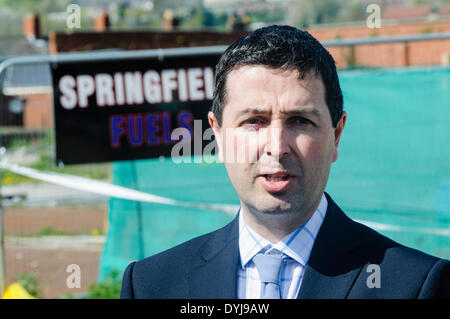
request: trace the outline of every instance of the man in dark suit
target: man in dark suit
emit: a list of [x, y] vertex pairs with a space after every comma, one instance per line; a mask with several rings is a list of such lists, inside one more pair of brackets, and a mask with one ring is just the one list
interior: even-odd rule
[[334, 60], [324, 47], [308, 33], [289, 26], [272, 26], [259, 29], [237, 41], [226, 50], [216, 67], [216, 83], [212, 109], [208, 117], [218, 145], [218, 158], [224, 163], [231, 181], [240, 199], [241, 207], [235, 219], [225, 227], [138, 262], [130, 263], [123, 276], [121, 298], [450, 298], [450, 262], [401, 245], [365, 226], [350, 219], [324, 191], [332, 164], [337, 158], [337, 149], [347, 118]]

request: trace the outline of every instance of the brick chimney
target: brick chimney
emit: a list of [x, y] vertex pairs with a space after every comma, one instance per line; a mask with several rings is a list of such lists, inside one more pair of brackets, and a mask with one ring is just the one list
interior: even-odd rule
[[102, 11], [102, 13], [93, 19], [93, 22], [95, 31], [99, 32], [103, 32], [109, 30], [110, 28], [110, 22], [108, 14], [104, 11]]
[[177, 28], [179, 24], [179, 20], [178, 19], [174, 14], [172, 10], [168, 9], [164, 11], [161, 26], [163, 31], [171, 31]]
[[24, 36], [27, 38], [36, 39], [40, 38], [40, 33], [39, 18], [37, 14], [35, 13], [29, 13], [23, 20], [23, 28]]

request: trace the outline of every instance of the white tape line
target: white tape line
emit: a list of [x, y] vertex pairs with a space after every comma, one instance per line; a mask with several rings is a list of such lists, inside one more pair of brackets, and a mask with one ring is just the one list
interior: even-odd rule
[[215, 204], [203, 203], [185, 202], [159, 196], [112, 184], [106, 182], [98, 181], [78, 176], [53, 172], [40, 171], [30, 168], [24, 167], [14, 164], [10, 164], [3, 160], [0, 164], [0, 168], [6, 169], [17, 174], [74, 189], [110, 197], [112, 197], [129, 200], [178, 206], [191, 207], [208, 210], [213, 210], [232, 215], [236, 214], [240, 205]]
[[393, 225], [368, 221], [358, 220], [354, 220], [358, 222], [364, 224], [369, 227], [382, 231], [385, 230], [387, 231], [406, 232], [420, 233], [427, 234], [443, 236], [450, 236], [450, 229], [440, 229], [420, 227], [402, 226]]
[[[6, 169], [17, 174], [74, 189], [110, 197], [112, 197], [129, 200], [170, 205], [175, 206], [192, 207], [207, 210], [212, 210], [225, 213], [231, 215], [235, 215], [240, 207], [239, 205], [203, 203], [185, 202], [159, 196], [108, 183], [73, 175], [50, 172], [40, 171], [30, 168], [23, 167], [15, 164], [9, 164], [4, 160], [0, 162], [0, 168]], [[380, 231], [386, 230], [387, 231], [412, 232], [436, 235], [445, 236], [450, 236], [450, 229], [440, 229], [400, 226], [361, 220], [354, 220]]]

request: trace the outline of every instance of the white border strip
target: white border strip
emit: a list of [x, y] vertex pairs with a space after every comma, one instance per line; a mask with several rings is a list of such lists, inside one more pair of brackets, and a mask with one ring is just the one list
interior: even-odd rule
[[399, 226], [381, 223], [359, 220], [354, 220], [358, 222], [364, 224], [369, 227], [382, 231], [410, 232], [428, 234], [434, 235], [445, 236], [450, 237], [450, 229], [438, 229], [421, 227]]
[[129, 200], [177, 206], [192, 207], [208, 210], [213, 210], [225, 213], [231, 215], [236, 215], [240, 205], [217, 204], [188, 202], [180, 201], [147, 193], [101, 181], [97, 181], [91, 179], [73, 175], [51, 172], [39, 171], [35, 169], [24, 167], [14, 164], [9, 164], [4, 160], [0, 162], [0, 168], [8, 170], [14, 173], [47, 182], [66, 187], [95, 194]]
[[[180, 201], [152, 194], [139, 191], [125, 187], [73, 175], [42, 171], [13, 164], [9, 164], [4, 160], [0, 162], [0, 169], [5, 169], [20, 175], [74, 189], [100, 195], [128, 200], [162, 204], [174, 206], [191, 207], [200, 209], [217, 211], [231, 215], [236, 215], [240, 205], [204, 203], [200, 203]], [[419, 227], [400, 226], [375, 222], [359, 220], [354, 220], [374, 229], [382, 231], [412, 232], [450, 237], [450, 229], [438, 229]]]

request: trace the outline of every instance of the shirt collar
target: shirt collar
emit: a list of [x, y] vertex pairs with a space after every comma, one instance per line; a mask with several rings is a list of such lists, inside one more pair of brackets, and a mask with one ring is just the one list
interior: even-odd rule
[[314, 242], [325, 216], [328, 204], [324, 193], [316, 210], [307, 222], [289, 234], [285, 236], [282, 240], [275, 244], [273, 244], [253, 231], [245, 221], [240, 209], [239, 214], [239, 247], [241, 267], [244, 269], [249, 261], [258, 253], [267, 251], [272, 249], [276, 249], [282, 252], [304, 266], [305, 266], [309, 258]]

